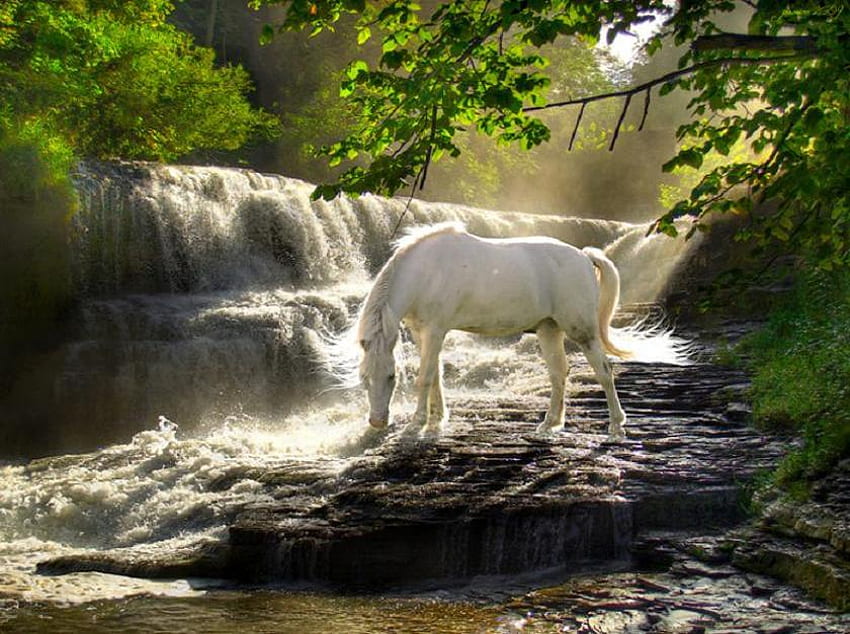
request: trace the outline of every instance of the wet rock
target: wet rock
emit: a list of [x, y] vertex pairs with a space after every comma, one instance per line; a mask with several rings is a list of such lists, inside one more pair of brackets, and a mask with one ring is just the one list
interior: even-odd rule
[[[626, 442], [606, 445], [607, 408], [598, 384], [581, 380], [591, 373], [577, 359], [565, 430], [549, 436], [534, 433], [549, 400], [546, 392], [515, 401], [491, 394], [451, 403], [453, 416], [440, 436], [429, 440], [401, 423], [382, 434], [368, 431], [341, 455], [283, 460], [270, 467], [225, 474], [215, 485], [226, 490], [243, 478], [262, 483], [262, 502], [248, 503], [229, 519], [228, 539], [218, 548], [206, 548], [164, 560], [138, 552], [113, 551], [44, 563], [43, 571], [96, 570], [150, 576], [221, 576], [247, 581], [312, 581], [348, 588], [397, 587], [421, 582], [556, 569], [563, 575], [601, 566], [608, 569], [635, 566], [665, 570], [682, 559], [681, 548], [658, 536], [666, 531], [700, 536], [735, 525], [744, 517], [741, 488], [757, 471], [773, 466], [785, 449], [783, 442], [757, 432], [740, 416], [730, 414], [727, 400], [717, 394], [739, 394], [747, 377], [740, 371], [703, 362], [687, 367], [629, 364], [618, 367], [618, 387], [629, 418]], [[694, 543], [689, 547], [711, 565], [722, 565], [723, 548]], [[684, 575], [707, 574], [698, 568], [679, 570]]]
[[522, 614], [524, 627], [531, 631], [609, 632], [761, 632], [816, 633], [849, 631], [850, 616], [836, 614], [807, 599], [798, 591], [788, 589], [764, 576], [735, 574], [719, 575], [715, 566], [702, 564], [682, 552], [680, 562], [682, 570], [688, 570], [687, 577], [674, 572], [650, 574], [627, 572], [578, 576], [558, 585], [532, 591], [506, 604], [511, 610]]
[[229, 545], [217, 542], [207, 542], [175, 549], [167, 553], [129, 548], [111, 550], [107, 552], [89, 552], [77, 555], [69, 555], [47, 560], [38, 564], [37, 573], [51, 575], [93, 571], [135, 577], [155, 579], [170, 579], [186, 577], [191, 570], [191, 576], [217, 578], [225, 576], [227, 572], [224, 565], [228, 558]]
[[827, 543], [820, 541], [806, 541], [797, 536], [774, 536], [752, 527], [748, 527], [736, 533], [737, 537], [732, 556], [733, 563], [740, 569], [769, 575], [804, 589], [813, 596], [823, 600], [840, 610], [850, 611], [850, 562]]
[[729, 541], [734, 551], [733, 561], [739, 568], [774, 576], [805, 589], [812, 594], [843, 610], [850, 610], [850, 508], [847, 502], [850, 494], [850, 461], [844, 460], [814, 486], [810, 498], [805, 501], [790, 499], [775, 491], [764, 493], [759, 501], [763, 506], [757, 523], [735, 532]]
[[309, 579], [356, 587], [396, 585], [432, 578], [461, 578], [484, 574], [503, 574], [555, 567], [577, 571], [589, 564], [626, 562], [641, 535], [660, 530], [701, 530], [735, 525], [744, 517], [740, 486], [758, 470], [776, 463], [784, 445], [754, 431], [738, 416], [728, 417], [727, 404], [714, 398], [720, 390], [746, 382], [741, 372], [705, 364], [686, 367], [634, 365], [622, 366], [617, 382], [629, 416], [629, 440], [619, 445], [602, 444], [607, 410], [597, 386], [585, 383], [569, 400], [568, 429], [551, 437], [533, 433], [546, 401], [501, 402], [484, 398], [456, 404], [448, 427], [436, 441], [423, 440], [401, 426], [337, 475], [336, 490], [307, 512], [269, 507], [246, 509], [230, 526], [230, 568], [234, 576], [244, 579]]

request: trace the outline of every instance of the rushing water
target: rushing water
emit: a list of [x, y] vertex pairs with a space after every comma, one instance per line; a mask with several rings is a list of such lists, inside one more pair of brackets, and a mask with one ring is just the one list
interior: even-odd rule
[[654, 300], [680, 261], [686, 245], [662, 236], [645, 238], [646, 226], [606, 221], [494, 212], [443, 204], [411, 202], [373, 197], [310, 202], [311, 185], [300, 181], [242, 170], [136, 165], [93, 165], [82, 168], [76, 179], [83, 203], [73, 222], [74, 285], [81, 300], [75, 313], [69, 317], [65, 344], [34, 362], [19, 378], [17, 390], [3, 407], [9, 411], [6, 455], [41, 455], [69, 450], [84, 451], [111, 442], [125, 442], [133, 433], [154, 427], [161, 414], [190, 429], [210, 421], [214, 426], [233, 415], [267, 418], [289, 414], [328, 386], [320, 370], [320, 339], [327, 333], [338, 332], [349, 320], [367, 289], [368, 280], [388, 257], [400, 216], [403, 226], [453, 220], [464, 221], [472, 231], [487, 236], [546, 234], [577, 245], [605, 246], [622, 271], [624, 302]]
[[[253, 474], [280, 463], [303, 465], [303, 472], [342, 470], [362, 438], [364, 405], [360, 392], [333, 390], [322, 372], [322, 338], [346, 327], [368, 287], [368, 280], [390, 253], [392, 237], [407, 202], [367, 196], [354, 200], [310, 202], [310, 184], [242, 170], [134, 165], [94, 165], [83, 168], [76, 179], [83, 204], [74, 221], [74, 283], [80, 300], [64, 342], [39, 368], [23, 371], [18, 392], [3, 405], [14, 432], [0, 469], [0, 623], [17, 631], [314, 631], [516, 631], [516, 614], [510, 610], [434, 597], [358, 598], [318, 594], [214, 590], [191, 580], [157, 581], [94, 573], [53, 576], [34, 573], [39, 560], [68, 553], [110, 551], [130, 558], [139, 553], [180, 553], [185, 546], [225, 539], [228, 521], [248, 505], [270, 502]], [[644, 237], [645, 225], [496, 212], [412, 201], [401, 225], [461, 220], [474, 232], [488, 236], [545, 234], [576, 244], [604, 247], [621, 268], [625, 301], [654, 301], [686, 250], [681, 241]], [[548, 388], [532, 336], [484, 342], [470, 336], [451, 336], [445, 354], [448, 393], [487, 391], [538, 399]]]

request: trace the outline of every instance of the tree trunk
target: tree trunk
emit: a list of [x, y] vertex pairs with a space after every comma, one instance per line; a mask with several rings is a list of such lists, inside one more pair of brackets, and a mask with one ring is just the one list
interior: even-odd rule
[[206, 47], [212, 47], [214, 38], [216, 18], [218, 11], [219, 0], [209, 0], [209, 5], [207, 19], [205, 40], [204, 43]]

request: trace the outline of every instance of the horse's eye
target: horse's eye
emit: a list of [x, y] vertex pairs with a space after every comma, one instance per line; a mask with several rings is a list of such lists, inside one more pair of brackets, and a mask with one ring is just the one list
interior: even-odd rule
[[395, 382], [396, 378], [395, 374], [391, 374], [388, 378], [388, 382], [393, 383]]

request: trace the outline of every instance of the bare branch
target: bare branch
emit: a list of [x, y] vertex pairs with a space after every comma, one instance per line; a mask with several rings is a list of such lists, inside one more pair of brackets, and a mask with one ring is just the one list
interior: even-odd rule
[[647, 88], [645, 95], [644, 103], [644, 107], [641, 120], [638, 127], [638, 131], [644, 130], [643, 129], [647, 119], [650, 105], [651, 93], [651, 89]]
[[404, 208], [399, 216], [391, 234], [390, 235], [390, 240], [394, 239], [404, 219], [408, 212], [415, 195], [415, 192], [421, 181], [425, 167], [424, 165], [417, 173], [414, 179]]
[[419, 191], [423, 190], [427, 176], [428, 168], [431, 162], [432, 158], [436, 133], [437, 117], [438, 109], [435, 103], [432, 108], [431, 119], [431, 127], [427, 150], [421, 173], [421, 178], [419, 184]]
[[586, 108], [587, 103], [582, 103], [576, 120], [575, 125], [570, 138], [568, 149], [570, 151], [572, 151], [573, 147], [582, 118]]
[[629, 107], [632, 96], [632, 94], [627, 94], [623, 107], [618, 120], [615, 126], [609, 147], [609, 151], [613, 151], [622, 125]]
[[585, 104], [607, 99], [633, 95], [652, 88], [656, 86], [699, 71], [704, 69], [727, 65], [756, 65], [780, 63], [809, 59], [815, 54], [798, 53], [800, 54], [753, 58], [729, 57], [700, 62], [691, 66], [673, 71], [632, 88], [547, 104], [540, 106], [531, 106], [523, 108], [523, 112], [531, 112], [566, 106]]

